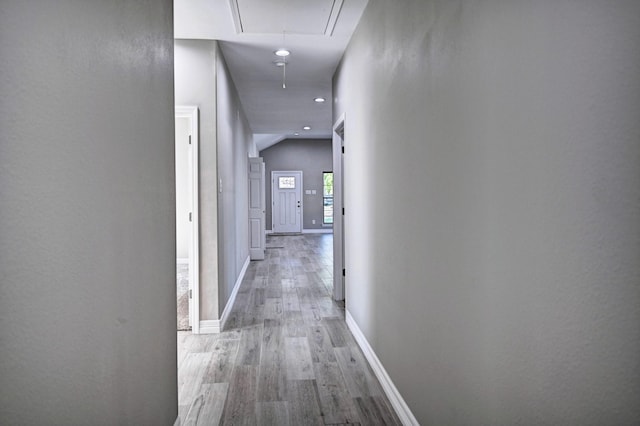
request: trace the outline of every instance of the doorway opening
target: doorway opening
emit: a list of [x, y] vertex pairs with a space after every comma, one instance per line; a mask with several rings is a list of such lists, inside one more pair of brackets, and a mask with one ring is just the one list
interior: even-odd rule
[[176, 285], [177, 307], [177, 330], [190, 330], [194, 333], [199, 333], [199, 255], [198, 182], [198, 108], [194, 106], [175, 106], [175, 172], [176, 194]]

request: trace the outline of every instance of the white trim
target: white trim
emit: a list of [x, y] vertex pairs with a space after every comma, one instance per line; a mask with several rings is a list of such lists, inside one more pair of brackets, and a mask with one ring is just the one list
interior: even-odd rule
[[248, 267], [250, 263], [250, 259], [248, 255], [238, 277], [235, 284], [228, 301], [222, 314], [220, 319], [221, 325], [221, 330], [224, 330], [224, 326], [225, 326], [234, 304], [238, 292], [245, 275]]
[[197, 106], [175, 106], [175, 118], [186, 118], [190, 120], [191, 156], [191, 170], [192, 204], [191, 208], [192, 216], [192, 225], [190, 230], [191, 244], [189, 248], [189, 287], [192, 296], [189, 300], [189, 318], [193, 334], [199, 334], [200, 317], [200, 313], [199, 256], [199, 115]]
[[174, 424], [174, 426], [180, 426], [181, 424], [180, 417], [178, 416], [175, 421]]
[[250, 257], [247, 256], [246, 260], [234, 285], [234, 287], [221, 316], [221, 319], [215, 320], [203, 320], [199, 322], [200, 334], [217, 334], [224, 330], [225, 325], [235, 302], [236, 297], [247, 270], [250, 263]]
[[343, 0], [335, 0], [331, 12], [324, 34], [326, 36], [333, 36], [334, 30], [340, 14], [343, 4]]
[[321, 229], [315, 228], [317, 229], [303, 229], [302, 233], [305, 234], [329, 234], [333, 233], [333, 229], [331, 228], [327, 228]]
[[345, 300], [345, 276], [343, 272], [345, 268], [345, 224], [344, 206], [345, 202], [344, 185], [344, 157], [343, 150], [345, 146], [345, 139], [344, 134], [346, 113], [342, 113], [333, 126], [332, 138], [333, 174], [334, 179], [333, 196], [333, 232], [334, 236], [333, 245], [333, 278], [333, 297], [336, 301]]
[[382, 364], [369, 344], [367, 340], [348, 310], [346, 310], [346, 323], [364, 354], [375, 374], [381, 384], [386, 395], [390, 401], [395, 411], [403, 425], [419, 426], [418, 422], [392, 381]]
[[189, 264], [189, 258], [177, 258], [176, 261], [177, 264]]
[[[330, 228], [321, 228], [307, 229], [303, 229], [302, 233], [304, 234], [323, 233], [333, 233], [333, 229], [332, 227]], [[277, 233], [272, 230], [265, 230], [266, 235], [274, 234], [277, 235], [298, 235], [300, 234], [295, 232], [287, 233]]]
[[236, 32], [236, 34], [241, 34], [245, 31], [243, 31], [242, 23], [240, 18], [240, 14], [239, 7], [237, 3], [237, 0], [229, 0], [230, 7], [232, 18], [234, 24], [234, 28]]
[[220, 324], [220, 320], [201, 320], [199, 323], [199, 328], [200, 334], [216, 334], [220, 333], [221, 329]]

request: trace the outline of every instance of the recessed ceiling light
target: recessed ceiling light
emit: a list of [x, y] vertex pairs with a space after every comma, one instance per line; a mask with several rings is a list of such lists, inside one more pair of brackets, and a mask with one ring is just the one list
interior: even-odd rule
[[283, 48], [281, 48], [274, 52], [277, 56], [284, 57], [285, 57], [290, 55], [290, 51]]
[[318, 103], [322, 103], [325, 102], [325, 98], [321, 97], [317, 97], [313, 100]]
[[311, 127], [307, 125], [308, 126], [304, 126], [303, 129], [304, 130], [311, 130]]
[[296, 132], [295, 131], [294, 136], [299, 136], [299, 134], [300, 133]]
[[277, 60], [273, 62], [275, 66], [280, 67], [281, 67], [285, 66], [286, 62], [283, 60]]

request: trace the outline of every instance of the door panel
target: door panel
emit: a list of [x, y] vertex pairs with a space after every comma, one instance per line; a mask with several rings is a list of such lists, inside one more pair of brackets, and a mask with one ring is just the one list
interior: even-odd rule
[[250, 246], [249, 248], [251, 260], [263, 260], [265, 256], [266, 241], [265, 232], [266, 228], [265, 219], [266, 202], [265, 201], [265, 166], [262, 158], [249, 158], [249, 236]]

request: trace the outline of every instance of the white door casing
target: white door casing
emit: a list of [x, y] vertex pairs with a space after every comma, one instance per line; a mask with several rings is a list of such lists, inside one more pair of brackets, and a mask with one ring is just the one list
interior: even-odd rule
[[302, 171], [272, 171], [272, 232], [277, 233], [302, 233], [302, 194], [303, 176]]
[[[188, 214], [188, 218], [190, 225], [187, 230], [188, 234], [189, 293], [189, 322], [192, 327], [192, 332], [198, 335], [200, 322], [199, 309], [199, 193], [198, 181], [199, 169], [199, 154], [198, 150], [199, 146], [198, 139], [199, 132], [198, 109], [196, 106], [175, 106], [175, 119], [186, 119], [189, 121], [187, 142], [189, 146], [188, 151], [188, 172], [187, 181], [188, 203], [190, 208]], [[179, 140], [176, 136], [176, 144]]]
[[266, 209], [265, 194], [265, 165], [262, 158], [249, 158], [249, 252], [251, 260], [262, 260], [265, 258], [266, 238], [265, 233], [266, 229], [265, 216]]
[[345, 300], [345, 294], [346, 278], [345, 271], [346, 266], [345, 255], [345, 225], [344, 204], [345, 200], [344, 191], [344, 174], [345, 140], [344, 134], [345, 116], [343, 113], [333, 126], [332, 148], [333, 152], [334, 190], [334, 215], [333, 222], [334, 268], [334, 275], [333, 296], [335, 300]]

